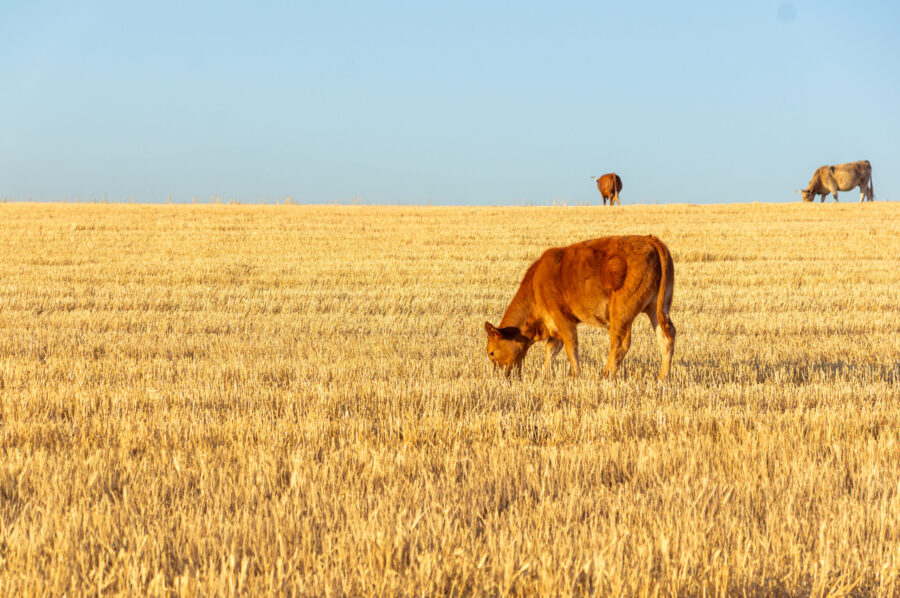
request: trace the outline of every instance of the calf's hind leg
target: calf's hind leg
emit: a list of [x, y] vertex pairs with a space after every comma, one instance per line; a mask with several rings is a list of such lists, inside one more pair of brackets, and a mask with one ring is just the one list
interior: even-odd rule
[[663, 329], [659, 324], [655, 310], [656, 306], [654, 304], [645, 312], [650, 319], [651, 325], [655, 332], [661, 356], [661, 365], [659, 379], [663, 380], [667, 378], [670, 372], [672, 359], [674, 352], [674, 338], [670, 340], [666, 335]]

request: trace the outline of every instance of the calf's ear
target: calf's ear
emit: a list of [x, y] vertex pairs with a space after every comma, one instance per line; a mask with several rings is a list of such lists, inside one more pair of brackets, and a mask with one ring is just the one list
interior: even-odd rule
[[500, 330], [490, 323], [486, 321], [484, 325], [486, 331], [488, 335], [496, 338], [500, 338], [501, 334]]

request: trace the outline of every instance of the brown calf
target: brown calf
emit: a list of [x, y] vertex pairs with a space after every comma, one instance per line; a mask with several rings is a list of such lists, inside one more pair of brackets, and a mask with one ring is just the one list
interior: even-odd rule
[[603, 377], [613, 377], [630, 347], [632, 323], [639, 313], [646, 313], [655, 332], [662, 358], [659, 379], [668, 378], [674, 349], [675, 327], [668, 315], [672, 301], [674, 281], [674, 266], [667, 247], [655, 236], [622, 236], [596, 239], [561, 248], [549, 249], [529, 267], [498, 328], [486, 321], [488, 356], [496, 366], [505, 368], [507, 375], [514, 369], [519, 372], [528, 349], [537, 341], [547, 340], [543, 370], [548, 370], [553, 359], [564, 345], [570, 362], [573, 377], [579, 375], [577, 325], [581, 323], [608, 328], [610, 336], [610, 351]]

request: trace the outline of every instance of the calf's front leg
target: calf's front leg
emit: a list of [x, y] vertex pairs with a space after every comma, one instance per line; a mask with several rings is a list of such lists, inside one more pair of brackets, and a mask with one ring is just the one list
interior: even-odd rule
[[548, 339], [545, 348], [545, 358], [542, 370], [542, 375], [546, 375], [550, 369], [551, 363], [553, 360], [563, 347], [563, 342], [558, 339]]
[[570, 363], [573, 377], [578, 377], [580, 373], [578, 358], [578, 344], [577, 333], [574, 325], [559, 330], [559, 335], [565, 347]]

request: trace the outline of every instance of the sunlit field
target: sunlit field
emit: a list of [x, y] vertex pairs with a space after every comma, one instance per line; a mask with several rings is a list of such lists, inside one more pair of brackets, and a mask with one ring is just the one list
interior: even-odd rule
[[[771, 205], [466, 208], [461, 207], [34, 205], [0, 205], [0, 595], [429, 595], [900, 594], [900, 203], [834, 203]], [[676, 264], [672, 318], [678, 330], [671, 380], [658, 383], [659, 353], [646, 316], [635, 321], [632, 347], [616, 380], [599, 380], [609, 346], [605, 330], [580, 328], [583, 377], [573, 380], [562, 354], [548, 376], [539, 376], [543, 345], [531, 349], [520, 380], [495, 375], [485, 353], [484, 320], [498, 322], [528, 265], [547, 247], [608, 235], [653, 233], [667, 243]]]

